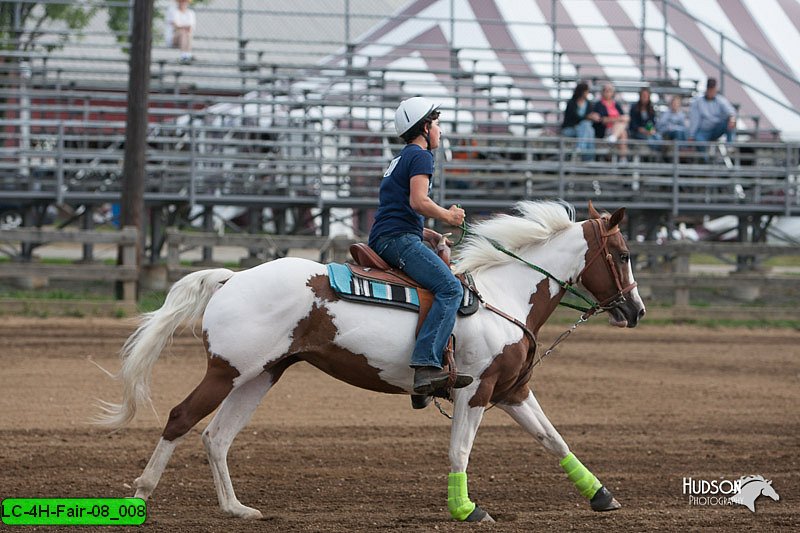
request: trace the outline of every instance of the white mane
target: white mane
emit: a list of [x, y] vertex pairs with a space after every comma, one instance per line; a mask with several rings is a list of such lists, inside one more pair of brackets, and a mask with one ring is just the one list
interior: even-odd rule
[[502, 214], [470, 226], [465, 242], [457, 250], [455, 257], [457, 261], [454, 268], [456, 273], [472, 272], [495, 265], [510, 262], [514, 259], [495, 248], [489, 240], [496, 242], [515, 253], [524, 247], [545, 242], [553, 236], [573, 225], [575, 216], [574, 208], [565, 202], [545, 201], [526, 201], [515, 204], [516, 216]]

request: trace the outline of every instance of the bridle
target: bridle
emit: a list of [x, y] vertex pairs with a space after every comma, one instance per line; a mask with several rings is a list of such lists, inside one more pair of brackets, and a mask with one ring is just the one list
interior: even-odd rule
[[610, 236], [620, 233], [620, 229], [618, 225], [607, 232], [603, 226], [604, 219], [590, 219], [586, 221], [592, 224], [593, 232], [597, 239], [598, 245], [577, 277], [577, 281], [581, 282], [583, 276], [596, 260], [602, 256], [608, 271], [614, 281], [617, 292], [609, 297], [599, 302], [595, 302], [590, 309], [583, 311], [592, 314], [598, 311], [606, 311], [618, 307], [626, 302], [626, 297], [638, 284], [634, 281], [627, 285], [623, 285], [623, 279], [621, 274], [614, 261], [613, 256], [608, 248], [608, 241]]

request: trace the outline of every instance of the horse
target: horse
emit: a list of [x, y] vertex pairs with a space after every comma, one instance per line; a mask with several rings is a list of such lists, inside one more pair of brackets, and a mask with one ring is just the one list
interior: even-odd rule
[[755, 501], [762, 495], [768, 497], [777, 502], [780, 498], [778, 494], [772, 486], [772, 481], [767, 479], [760, 475], [742, 477], [739, 481], [739, 489], [736, 494], [730, 497], [730, 502], [746, 506], [751, 512], [755, 513]]
[[[371, 306], [339, 299], [330, 287], [326, 265], [299, 258], [282, 258], [239, 272], [218, 268], [191, 273], [174, 284], [160, 309], [142, 316], [139, 326], [121, 348], [122, 365], [116, 377], [124, 383], [122, 403], [105, 403], [99, 422], [118, 429], [134, 418], [137, 408], [149, 403], [152, 366], [178, 326], [202, 318], [202, 336], [207, 358], [206, 374], [186, 399], [172, 409], [154, 451], [141, 476], [134, 481], [135, 497], [147, 499], [153, 492], [179, 440], [204, 417], [219, 408], [202, 435], [222, 512], [243, 519], [261, 519], [261, 512], [241, 503], [236, 497], [227, 465], [227, 451], [262, 399], [289, 367], [302, 360], [351, 385], [382, 393], [412, 394], [413, 369], [409, 367], [418, 316], [406, 310]], [[472, 445], [484, 413], [491, 403], [506, 412], [553, 455], [595, 512], [620, 508], [615, 498], [577, 458], [547, 418], [528, 385], [537, 351], [536, 334], [574, 283], [598, 300], [590, 311], [607, 311], [610, 325], [634, 328], [646, 312], [631, 269], [629, 249], [619, 227], [625, 209], [602, 215], [589, 203], [590, 219], [576, 223], [574, 208], [562, 202], [526, 202], [516, 204], [516, 214], [501, 214], [473, 225], [456, 255], [455, 272], [469, 272], [483, 305], [472, 315], [458, 318], [454, 331], [457, 342], [454, 358], [459, 371], [475, 377], [468, 387], [452, 390], [453, 412], [449, 450], [448, 511], [458, 521], [493, 521], [492, 516], [469, 499], [466, 471]]]

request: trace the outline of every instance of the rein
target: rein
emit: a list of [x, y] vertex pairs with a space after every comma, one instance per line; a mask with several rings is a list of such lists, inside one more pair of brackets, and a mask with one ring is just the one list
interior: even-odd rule
[[572, 282], [561, 280], [546, 270], [532, 263], [517, 255], [491, 239], [487, 239], [494, 248], [521, 262], [530, 268], [540, 273], [556, 282], [561, 288], [579, 298], [589, 305], [589, 307], [581, 306], [564, 302], [559, 302], [559, 304], [582, 312], [590, 316], [600, 310], [604, 310], [599, 303], [588, 297], [583, 294], [575, 288]]

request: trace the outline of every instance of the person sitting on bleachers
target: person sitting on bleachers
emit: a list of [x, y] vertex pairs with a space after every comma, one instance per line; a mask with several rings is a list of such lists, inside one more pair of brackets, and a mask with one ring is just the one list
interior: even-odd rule
[[639, 101], [631, 105], [630, 112], [629, 134], [631, 138], [639, 140], [646, 140], [652, 149], [658, 149], [661, 136], [656, 129], [656, 115], [651, 98], [650, 88], [641, 88], [639, 95]]
[[674, 95], [670, 101], [669, 109], [660, 114], [656, 122], [656, 128], [665, 140], [686, 141], [687, 137], [687, 118], [685, 113], [682, 109], [682, 101], [680, 95]]
[[576, 87], [572, 96], [567, 103], [561, 128], [561, 134], [568, 137], [577, 138], [577, 149], [582, 155], [584, 162], [594, 159], [594, 123], [600, 120], [599, 114], [591, 110], [591, 104], [588, 99], [589, 93], [589, 87], [587, 83], [579, 82]]
[[[725, 133], [727, 142], [733, 142], [735, 136], [736, 118], [736, 111], [728, 100], [718, 93], [716, 78], [708, 78], [707, 88], [704, 94], [695, 97], [691, 105], [689, 115], [690, 120], [689, 139], [704, 142], [715, 141]], [[698, 150], [703, 151], [705, 147], [699, 145]]]
[[630, 119], [629, 115], [625, 114], [620, 103], [615, 100], [615, 87], [610, 83], [605, 83], [602, 88], [601, 96], [600, 100], [595, 103], [594, 110], [599, 115], [601, 120], [594, 125], [596, 138], [604, 138], [610, 142], [618, 142], [618, 152], [622, 162], [627, 162], [627, 146], [628, 132], [627, 130]]

